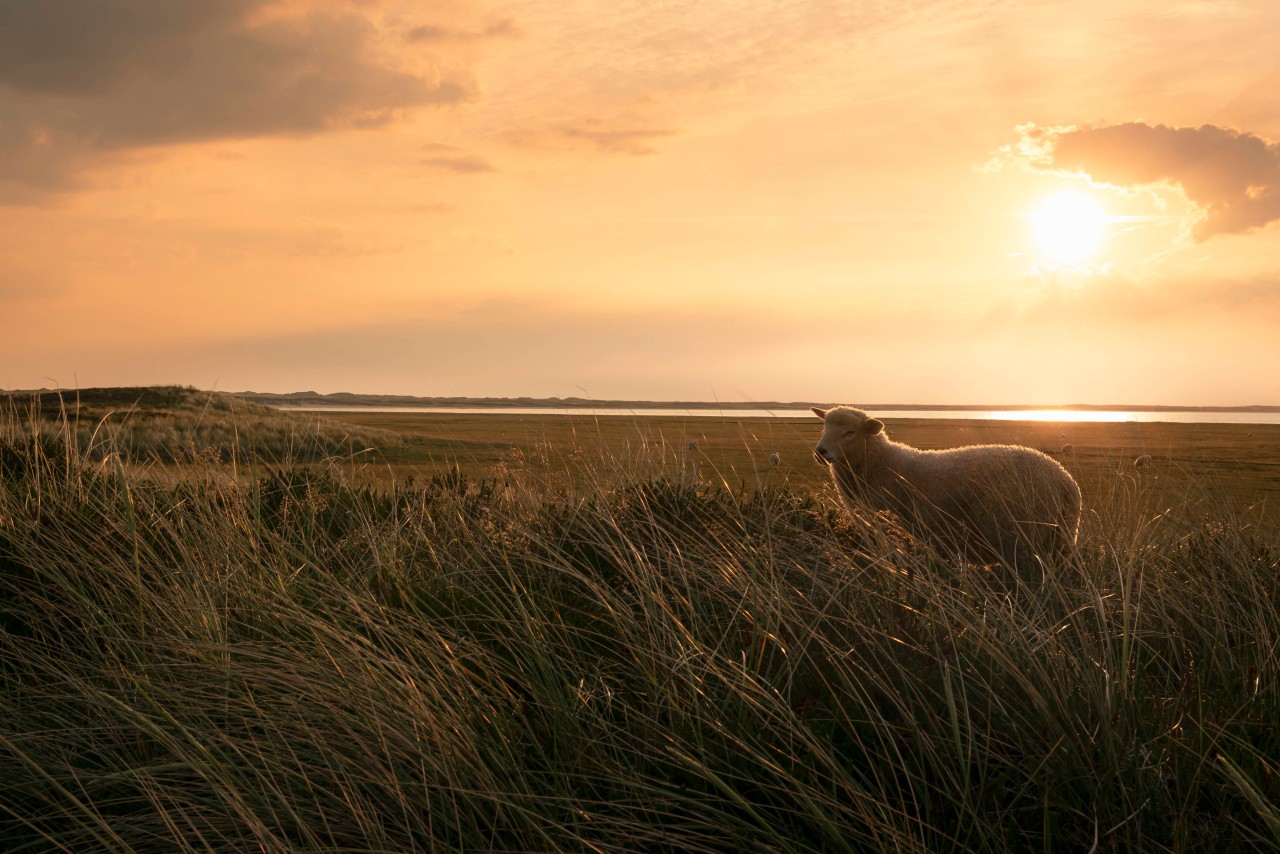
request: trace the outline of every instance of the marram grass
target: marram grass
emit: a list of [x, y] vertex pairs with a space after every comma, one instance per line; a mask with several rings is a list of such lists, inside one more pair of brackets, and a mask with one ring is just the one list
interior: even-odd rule
[[327, 851], [934, 851], [1243, 850], [1280, 845], [1280, 537], [1224, 510], [1218, 519], [1153, 509], [1138, 490], [1117, 488], [1089, 510], [1079, 552], [1034, 586], [942, 559], [877, 517], [851, 518], [827, 492], [798, 494], [781, 484], [738, 490], [681, 477], [654, 461], [601, 460], [597, 478], [573, 485], [447, 476], [390, 489], [366, 487], [334, 470], [243, 464], [232, 477], [195, 463], [165, 477], [91, 458], [73, 439], [21, 429], [12, 419], [0, 444], [0, 845], [6, 851], [322, 850]]
[[318, 462], [337, 457], [377, 459], [387, 452], [402, 453], [420, 443], [418, 437], [372, 427], [341, 425], [312, 413], [298, 412], [286, 413], [223, 394], [178, 387], [145, 387], [93, 389], [35, 394], [0, 393], [0, 417], [7, 417], [11, 432], [19, 421], [25, 429], [73, 446], [79, 459], [101, 461], [111, 457], [125, 464], [244, 464], [259, 460], [289, 460], [295, 462]]

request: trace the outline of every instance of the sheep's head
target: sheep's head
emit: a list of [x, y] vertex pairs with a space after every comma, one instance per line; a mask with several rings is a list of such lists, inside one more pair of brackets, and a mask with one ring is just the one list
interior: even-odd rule
[[819, 462], [829, 465], [844, 466], [856, 471], [865, 459], [868, 438], [883, 434], [883, 423], [860, 410], [842, 406], [829, 410], [813, 408], [813, 412], [824, 421], [825, 427], [823, 434], [814, 452]]

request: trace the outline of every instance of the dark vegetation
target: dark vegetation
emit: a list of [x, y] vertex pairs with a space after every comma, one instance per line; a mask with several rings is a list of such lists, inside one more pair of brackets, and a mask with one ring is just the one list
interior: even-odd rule
[[[162, 468], [108, 462], [123, 459], [140, 407], [108, 441], [83, 444], [74, 421], [51, 419], [43, 430], [16, 411], [0, 432], [0, 850], [380, 850], [804, 851], [1243, 850], [1280, 844], [1280, 576], [1280, 536], [1243, 503], [1209, 505], [1192, 489], [1175, 505], [1168, 487], [1117, 465], [1107, 486], [1100, 469], [1079, 553], [1030, 587], [989, 568], [957, 566], [901, 534], [888, 518], [845, 514], [826, 492], [691, 472], [684, 455], [604, 455], [583, 461], [575, 478], [543, 478], [544, 468], [506, 464], [477, 475], [453, 469], [374, 482], [349, 467], [258, 460], [235, 469], [198, 455]], [[217, 460], [255, 459], [232, 445]]]
[[391, 453], [421, 440], [377, 428], [363, 428], [301, 413], [285, 413], [223, 394], [181, 387], [89, 388], [84, 390], [0, 396], [0, 406], [47, 436], [70, 436], [75, 449], [83, 458], [100, 461], [113, 454], [127, 463], [181, 463], [318, 462], [340, 457], [362, 457], [371, 462], [381, 458], [382, 449]]

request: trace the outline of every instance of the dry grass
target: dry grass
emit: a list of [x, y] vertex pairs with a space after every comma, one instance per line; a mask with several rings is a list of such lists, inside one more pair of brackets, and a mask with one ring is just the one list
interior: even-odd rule
[[[383, 454], [383, 465], [368, 474], [385, 480], [414, 474], [430, 476], [457, 465], [468, 477], [490, 477], [497, 467], [523, 467], [548, 478], [573, 471], [577, 462], [595, 470], [601, 461], [662, 458], [705, 480], [734, 486], [785, 485], [802, 492], [831, 489], [825, 468], [814, 464], [813, 450], [821, 431], [818, 419], [624, 416], [342, 412], [323, 416], [326, 420], [347, 430], [380, 429], [415, 439]], [[1009, 443], [1031, 446], [1061, 461], [1078, 479], [1088, 505], [1104, 501], [1115, 488], [1142, 492], [1148, 500], [1216, 512], [1223, 506], [1280, 524], [1280, 425], [1013, 422], [922, 418], [887, 420], [890, 436], [919, 448], [949, 448], [968, 444]], [[1146, 453], [1152, 463], [1136, 469], [1132, 463]], [[780, 457], [776, 467], [769, 464], [774, 452]]]
[[221, 394], [176, 387], [98, 389], [0, 397], [0, 414], [54, 440], [71, 442], [81, 457], [100, 462], [113, 455], [127, 465], [200, 463], [213, 465], [258, 462], [318, 462], [337, 458], [379, 460], [384, 450], [393, 454], [421, 440], [383, 429], [358, 427], [298, 413], [286, 413]]
[[[538, 850], [805, 851], [1242, 850], [1280, 843], [1280, 739], [1274, 724], [1280, 685], [1280, 535], [1243, 505], [1206, 506], [1199, 483], [1183, 489], [1116, 464], [1109, 482], [1098, 476], [1079, 553], [1034, 587], [941, 559], [879, 517], [852, 518], [835, 506], [828, 489], [800, 489], [794, 481], [719, 477], [709, 461], [691, 470], [687, 441], [546, 447], [546, 461], [373, 484], [351, 466], [228, 466], [192, 461], [157, 472], [96, 463], [66, 429], [41, 432], [11, 417], [0, 436], [0, 846], [6, 850]], [[574, 477], [550, 477], [559, 456], [577, 467]]]

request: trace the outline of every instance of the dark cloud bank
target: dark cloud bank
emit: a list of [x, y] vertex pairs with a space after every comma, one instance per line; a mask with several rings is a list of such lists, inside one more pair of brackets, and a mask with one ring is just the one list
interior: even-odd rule
[[398, 111], [423, 105], [457, 103], [474, 97], [474, 84], [467, 76], [440, 69], [422, 76], [387, 64], [375, 51], [376, 30], [366, 17], [322, 3], [309, 13], [285, 18], [261, 16], [267, 0], [0, 0], [0, 200], [18, 201], [75, 185], [79, 173], [105, 155], [133, 149], [195, 141], [315, 133], [331, 128], [376, 125], [393, 119]]
[[1280, 145], [1249, 133], [1207, 124], [1196, 127], [1173, 127], [1131, 122], [1094, 128], [1022, 128], [1025, 145], [1043, 155], [1034, 165], [1059, 171], [1084, 172], [1097, 182], [1127, 187], [1166, 183], [1178, 186], [1203, 215], [1192, 230], [1194, 238], [1201, 241], [1220, 234], [1244, 233], [1280, 219]]

